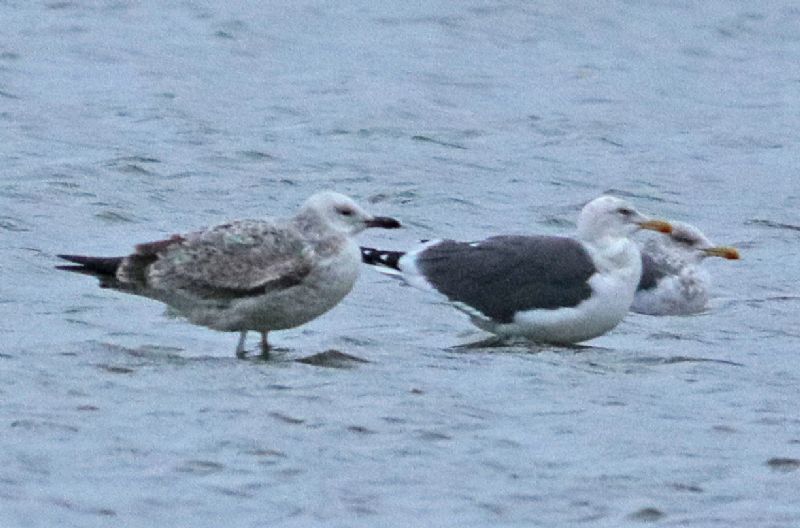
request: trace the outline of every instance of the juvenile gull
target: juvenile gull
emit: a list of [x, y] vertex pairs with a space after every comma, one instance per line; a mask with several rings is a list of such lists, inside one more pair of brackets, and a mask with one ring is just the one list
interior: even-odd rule
[[195, 324], [218, 330], [241, 332], [236, 351], [238, 357], [243, 357], [247, 330], [261, 332], [262, 353], [266, 354], [269, 348], [267, 337], [269, 331], [296, 327], [326, 313], [351, 291], [361, 266], [359, 248], [352, 236], [369, 227], [395, 228], [401, 225], [393, 218], [371, 216], [348, 197], [334, 192], [320, 192], [310, 197], [295, 216], [289, 219], [239, 220], [159, 241], [137, 245], [133, 254], [123, 257], [96, 257], [65, 255], [58, 256], [76, 264], [57, 268], [97, 276], [101, 286], [154, 299], [166, 303], [171, 309]]
[[440, 293], [456, 307], [468, 314], [475, 326], [503, 337], [521, 336], [535, 341], [564, 344], [580, 342], [603, 334], [616, 326], [629, 310], [641, 274], [641, 258], [638, 247], [627, 237], [638, 229], [648, 229], [668, 233], [671, 228], [667, 222], [648, 219], [625, 201], [614, 197], [602, 196], [588, 203], [579, 214], [576, 238], [552, 236], [496, 236], [470, 243], [436, 239], [408, 253], [362, 248], [362, 260], [401, 277], [412, 286]]
[[648, 240], [642, 248], [642, 276], [631, 307], [631, 311], [649, 315], [685, 315], [699, 313], [706, 309], [709, 301], [711, 282], [710, 275], [701, 265], [705, 258], [712, 256], [735, 260], [740, 258], [738, 250], [727, 246], [715, 246], [697, 227], [681, 222], [673, 222], [673, 232], [667, 237], [659, 237]]

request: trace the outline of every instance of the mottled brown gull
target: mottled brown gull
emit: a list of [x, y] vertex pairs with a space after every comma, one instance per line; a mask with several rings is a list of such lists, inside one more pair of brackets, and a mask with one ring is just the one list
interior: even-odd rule
[[341, 301], [351, 290], [358, 275], [361, 261], [358, 246], [352, 236], [369, 227], [394, 228], [401, 226], [394, 218], [371, 216], [347, 196], [329, 191], [315, 194], [306, 201], [294, 217], [286, 219], [238, 220], [190, 233], [136, 246], [134, 253], [124, 257], [95, 257], [72, 255], [58, 256], [78, 265], [58, 266], [62, 269], [99, 277], [101, 286], [158, 300], [168, 305], [172, 311], [187, 318], [192, 323], [218, 330], [241, 332], [235, 354], [244, 357], [246, 335], [249, 330], [261, 332], [262, 354], [269, 350], [268, 331], [297, 327], [325, 313]]
[[673, 230], [669, 237], [656, 237], [648, 240], [642, 247], [642, 276], [630, 311], [650, 315], [686, 315], [700, 313], [708, 308], [711, 286], [711, 275], [701, 265], [706, 258], [712, 256], [733, 260], [740, 259], [738, 249], [728, 246], [715, 246], [697, 227], [681, 222], [673, 222]]
[[578, 217], [576, 237], [544, 236], [496, 236], [472, 243], [435, 239], [408, 253], [362, 248], [362, 260], [397, 275], [413, 286], [438, 293], [457, 308], [468, 314], [475, 326], [503, 337], [520, 336], [539, 342], [567, 344], [583, 341], [601, 335], [615, 327], [628, 312], [641, 274], [641, 257], [638, 247], [627, 237], [640, 228], [668, 233], [672, 227], [666, 222], [647, 218], [622, 199], [604, 195], [588, 203]]

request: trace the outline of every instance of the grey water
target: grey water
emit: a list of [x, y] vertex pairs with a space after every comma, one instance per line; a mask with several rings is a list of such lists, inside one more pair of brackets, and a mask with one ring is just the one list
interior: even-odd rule
[[[0, 527], [105, 526], [593, 526], [800, 527], [800, 328], [800, 185], [798, 181], [800, 94], [800, 10], [795, 2], [675, 1], [334, 2], [6, 0], [0, 11]], [[326, 187], [350, 194], [375, 213], [402, 219], [405, 230], [363, 233], [364, 244], [399, 250], [436, 236], [469, 239], [500, 233], [569, 233], [581, 204], [606, 191], [626, 197], [646, 213], [696, 224], [717, 242], [740, 247], [743, 260], [707, 262], [715, 281], [711, 310], [692, 317], [630, 316], [612, 332], [574, 349], [515, 344], [496, 347], [462, 346], [487, 337], [449, 306], [365, 268], [352, 294], [331, 312], [307, 325], [271, 336], [279, 351], [270, 362], [234, 359], [235, 335], [213, 332], [166, 316], [158, 303], [99, 289], [91, 278], [55, 271], [57, 252], [122, 255], [135, 244], [233, 218], [289, 215], [312, 192]], [[366, 360], [327, 367], [295, 361], [333, 349]]]

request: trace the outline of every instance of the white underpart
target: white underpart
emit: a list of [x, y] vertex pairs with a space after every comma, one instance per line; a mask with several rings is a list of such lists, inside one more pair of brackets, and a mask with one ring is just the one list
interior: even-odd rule
[[710, 275], [698, 266], [689, 266], [676, 275], [669, 275], [658, 281], [657, 286], [649, 290], [644, 290], [636, 292], [631, 308], [633, 312], [649, 315], [686, 315], [699, 313], [705, 311], [709, 305]]
[[[522, 336], [538, 341], [567, 344], [583, 341], [603, 334], [615, 327], [628, 313], [641, 276], [641, 255], [637, 246], [628, 238], [646, 218], [632, 209], [624, 200], [606, 196], [592, 201], [584, 207], [579, 216], [577, 237], [591, 257], [597, 271], [588, 281], [592, 291], [589, 298], [575, 306], [555, 309], [532, 309], [516, 313], [512, 323], [499, 323], [473, 307], [461, 302], [452, 302], [427, 280], [417, 265], [417, 256], [427, 248], [439, 244], [440, 240], [433, 240], [401, 257], [398, 262], [401, 277], [409, 284], [419, 289], [436, 292], [439, 297], [469, 315], [474, 325], [501, 336]], [[626, 214], [619, 213], [622, 207], [628, 210]]]
[[614, 328], [628, 313], [641, 272], [641, 258], [638, 247], [627, 238], [615, 238], [597, 246], [586, 244], [586, 248], [599, 271], [588, 280], [593, 293], [590, 298], [573, 307], [553, 309], [537, 309], [520, 312], [514, 318], [514, 323], [502, 324], [498, 323], [476, 309], [464, 303], [450, 301], [426, 280], [416, 264], [416, 256], [425, 249], [440, 242], [439, 240], [431, 241], [402, 257], [399, 262], [402, 278], [409, 284], [419, 289], [434, 292], [441, 300], [449, 303], [469, 316], [473, 324], [484, 330], [502, 336], [521, 336], [536, 341], [560, 343], [575, 343], [599, 336]]
[[335, 306], [352, 290], [359, 273], [361, 257], [357, 243], [351, 239], [346, 242], [344, 247], [332, 257], [318, 260], [310, 274], [298, 285], [257, 296], [234, 301], [223, 308], [197, 303], [186, 315], [191, 322], [220, 330], [262, 329], [279, 330], [290, 328], [306, 323], [325, 313]]
[[599, 271], [588, 280], [593, 292], [588, 299], [573, 307], [553, 309], [537, 309], [520, 312], [514, 318], [514, 323], [502, 324], [493, 323], [484, 329], [503, 336], [523, 336], [533, 340], [560, 343], [575, 343], [599, 336], [614, 328], [625, 316], [629, 310], [641, 272], [641, 258], [637, 246], [628, 239], [619, 239], [599, 247], [590, 245], [586, 246]]

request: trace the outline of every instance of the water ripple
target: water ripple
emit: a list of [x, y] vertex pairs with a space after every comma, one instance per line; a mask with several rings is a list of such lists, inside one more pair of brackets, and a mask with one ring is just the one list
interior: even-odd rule
[[[793, 145], [800, 102], [796, 96], [800, 10], [789, 0], [769, 4], [612, 1], [600, 9], [559, 2], [452, 3], [288, 3], [265, 18], [257, 2], [87, 2], [48, 0], [4, 8], [0, 65], [4, 168], [0, 181], [2, 258], [0, 406], [2, 515], [4, 524], [42, 526], [129, 523], [133, 511], [146, 524], [236, 525], [533, 526], [672, 524], [739, 528], [800, 525], [796, 483], [800, 424], [796, 417], [798, 270], [796, 259], [798, 190]], [[406, 229], [396, 233], [365, 232], [360, 240], [404, 249], [420, 239], [447, 236], [464, 239], [508, 231], [571, 232], [580, 206], [604, 190], [630, 198], [656, 216], [689, 215], [693, 224], [749, 249], [740, 266], [707, 261], [718, 297], [702, 317], [631, 318], [585, 347], [550, 347], [518, 342], [447, 347], [487, 337], [437, 300], [366, 273], [338, 308], [301, 329], [276, 332], [276, 342], [289, 345], [269, 358], [234, 359], [230, 336], [161, 318], [151, 301], [130, 296], [112, 299], [87, 281], [71, 281], [52, 270], [51, 248], [63, 245], [101, 253], [172, 225], [203, 226], [229, 218], [287, 214], [323, 186], [354, 195], [379, 214], [402, 216]]]
[[753, 225], [776, 229], [786, 230], [794, 232], [800, 231], [800, 225], [791, 224], [778, 222], [770, 220], [764, 219], [752, 219], [745, 222], [745, 225]]
[[32, 229], [31, 225], [21, 219], [13, 217], [7, 216], [0, 216], [0, 229], [8, 231], [17, 232], [26, 232]]

